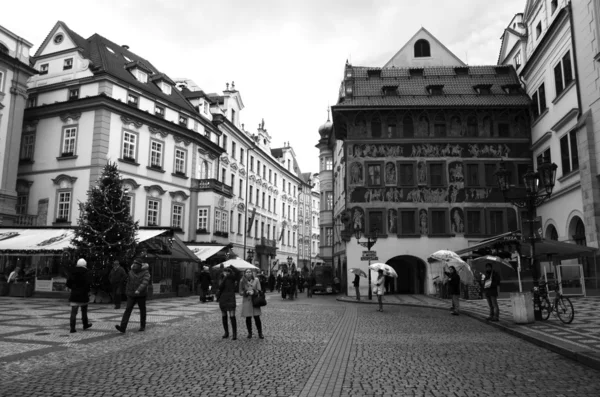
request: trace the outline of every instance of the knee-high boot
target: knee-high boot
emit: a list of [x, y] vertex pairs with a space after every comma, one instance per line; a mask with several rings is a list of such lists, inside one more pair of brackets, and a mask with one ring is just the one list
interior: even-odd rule
[[255, 323], [257, 328], [259, 339], [264, 339], [264, 338], [262, 330], [262, 325], [261, 321], [260, 316], [254, 316]]
[[246, 317], [245, 320], [248, 334], [247, 337], [248, 339], [252, 338], [252, 317]]
[[237, 326], [236, 317], [230, 317], [231, 322], [232, 326], [232, 340], [236, 340], [237, 338]]
[[227, 316], [222, 316], [222, 321], [223, 327], [225, 332], [222, 338], [225, 339], [229, 337], [228, 323]]

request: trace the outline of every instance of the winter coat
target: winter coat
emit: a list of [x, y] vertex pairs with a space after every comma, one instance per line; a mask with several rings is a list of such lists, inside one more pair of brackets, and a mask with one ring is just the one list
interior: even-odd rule
[[198, 280], [198, 285], [199, 283], [201, 289], [205, 290], [209, 289], [208, 288], [212, 283], [212, 279], [210, 273], [206, 271], [202, 271], [199, 273]]
[[252, 290], [254, 294], [261, 290], [261, 282], [255, 278], [249, 281], [245, 280], [240, 281], [240, 286], [239, 293], [243, 296], [242, 303], [242, 307], [241, 316], [244, 317], [261, 316], [261, 307], [254, 307], [252, 303], [252, 296], [246, 294], [246, 292]]
[[384, 295], [385, 289], [385, 276], [379, 276], [376, 282], [376, 291], [373, 291], [373, 293], [375, 293], [378, 295]]
[[485, 284], [485, 280], [492, 279], [490, 288], [483, 288], [484, 293], [488, 296], [498, 296], [498, 287], [500, 284], [501, 279], [498, 273], [492, 270], [492, 271], [489, 275], [486, 271], [485, 276], [485, 277], [482, 284], [482, 288]]
[[445, 274], [449, 279], [447, 284], [448, 286], [448, 294], [451, 295], [460, 295], [460, 276], [456, 273], [458, 272], [449, 273], [451, 272], [444, 272]]
[[222, 279], [219, 285], [218, 292], [218, 296], [219, 306], [222, 311], [232, 311], [236, 309], [236, 283], [239, 278], [239, 271], [232, 266], [229, 266], [233, 271]]
[[[150, 277], [149, 268], [148, 264], [143, 264], [140, 272], [136, 273], [132, 268], [129, 273], [129, 279], [128, 279], [125, 292], [128, 297], [143, 297], [147, 295], [147, 288], [150, 281]], [[135, 291], [139, 291], [138, 295]]]
[[353, 284], [355, 288], [359, 287], [360, 283], [360, 276], [357, 274], [354, 279]]
[[91, 273], [87, 268], [83, 267], [75, 267], [72, 271], [65, 285], [71, 290], [69, 300], [70, 302], [79, 303], [89, 303], [89, 298], [90, 289], [92, 282], [92, 277]]
[[110, 284], [114, 286], [121, 286], [127, 277], [125, 270], [122, 266], [118, 266], [117, 268], [113, 267], [110, 272], [109, 276], [109, 280]]

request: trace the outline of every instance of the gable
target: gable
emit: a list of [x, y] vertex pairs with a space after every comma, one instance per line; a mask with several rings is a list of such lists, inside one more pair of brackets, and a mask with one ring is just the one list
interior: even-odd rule
[[85, 39], [73, 32], [63, 22], [58, 21], [40, 46], [36, 52], [35, 57], [41, 56], [67, 50], [74, 49], [79, 47], [84, 48], [86, 47]]
[[512, 29], [506, 29], [502, 39], [502, 43], [500, 51], [498, 60], [498, 64], [502, 64], [505, 63], [506, 57], [510, 55], [515, 45], [521, 41], [522, 37], [517, 35]]
[[[466, 66], [466, 64], [455, 55], [434, 36], [423, 27], [384, 65], [384, 68], [393, 67], [415, 67], [438, 66]], [[429, 44], [430, 56], [415, 57], [415, 44], [420, 40], [424, 40]]]

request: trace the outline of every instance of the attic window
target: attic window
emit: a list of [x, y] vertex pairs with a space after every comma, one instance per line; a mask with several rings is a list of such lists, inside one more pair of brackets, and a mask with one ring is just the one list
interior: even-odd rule
[[188, 118], [182, 115], [179, 115], [178, 121], [180, 126], [187, 127], [188, 119]]
[[128, 57], [124, 55], [123, 54], [124, 59], [128, 62], [132, 62], [132, 60]]
[[454, 70], [456, 75], [468, 75], [469, 73], [469, 68], [467, 67], [455, 67]]
[[72, 69], [73, 63], [73, 58], [68, 58], [64, 60], [63, 69], [63, 70], [67, 70]]
[[54, 42], [55, 44], [59, 44], [63, 41], [64, 37], [61, 33], [57, 34], [54, 38]]
[[542, 25], [541, 21], [539, 22], [538, 23], [536, 27], [536, 40], [541, 35], [542, 29]]
[[423, 76], [424, 70], [423, 68], [416, 68], [412, 69], [409, 69], [409, 73], [411, 77], [419, 76]]
[[520, 85], [518, 84], [511, 84], [507, 85], [504, 85], [500, 87], [508, 94], [511, 95], [519, 94], [520, 92]]
[[423, 39], [420, 39], [415, 43], [414, 48], [414, 57], [429, 57], [431, 56], [430, 49], [430, 45], [428, 41]]
[[167, 95], [171, 95], [172, 89], [172, 87], [167, 83], [163, 81], [160, 81], [158, 85], [162, 92]]
[[497, 75], [508, 75], [509, 73], [509, 67], [505, 66], [498, 66], [500, 67], [495, 67], [495, 71]]
[[482, 85], [477, 85], [473, 86], [473, 87], [478, 94], [483, 95], [490, 95], [491, 93], [491, 86], [493, 85], [486, 84], [488, 85], [480, 84]]
[[398, 86], [383, 86], [382, 89], [383, 95], [386, 96], [397, 96], [398, 92], [397, 90]]
[[49, 68], [49, 64], [47, 63], [45, 64], [41, 64], [40, 67], [39, 74], [42, 75], [48, 74]]
[[132, 73], [136, 78], [139, 81], [143, 83], [147, 83], [148, 79], [148, 74], [137, 68], [133, 70]]
[[368, 70], [367, 73], [367, 77], [370, 78], [380, 78], [381, 76], [381, 70]]
[[442, 85], [427, 85], [426, 88], [430, 96], [431, 95], [442, 95], [444, 94], [443, 89], [444, 86]]
[[115, 54], [114, 49], [113, 51], [110, 47], [106, 46], [106, 49], [113, 54]]

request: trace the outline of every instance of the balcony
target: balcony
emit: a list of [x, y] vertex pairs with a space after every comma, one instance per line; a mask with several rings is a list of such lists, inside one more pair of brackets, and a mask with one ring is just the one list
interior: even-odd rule
[[276, 240], [272, 240], [262, 237], [261, 237], [257, 244], [255, 248], [257, 254], [265, 254], [273, 256], [277, 255], [276, 254], [277, 248], [277, 244]]
[[38, 219], [38, 215], [26, 215], [20, 214], [22, 215], [18, 215], [14, 222], [15, 227], [16, 226], [37, 226]]
[[210, 179], [192, 179], [192, 184], [191, 189], [195, 191], [211, 191], [220, 194], [224, 195], [230, 198], [233, 196], [232, 188], [224, 183], [212, 178]]

